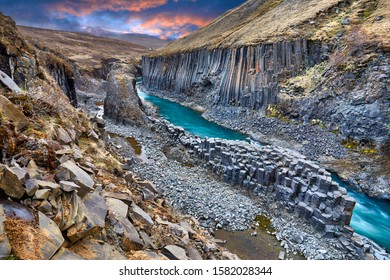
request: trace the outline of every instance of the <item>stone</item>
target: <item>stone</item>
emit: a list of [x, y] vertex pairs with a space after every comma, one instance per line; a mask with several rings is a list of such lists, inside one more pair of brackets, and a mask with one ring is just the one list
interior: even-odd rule
[[48, 189], [42, 189], [44, 190], [39, 190], [35, 192], [35, 194], [34, 199], [43, 200], [48, 199], [50, 192], [50, 190]]
[[144, 248], [144, 244], [140, 237], [138, 232], [131, 222], [126, 218], [120, 218], [120, 222], [124, 228], [123, 245], [127, 251], [136, 251], [141, 250]]
[[72, 181], [79, 186], [80, 186], [80, 190], [78, 192], [79, 197], [83, 197], [87, 194], [94, 190], [94, 184], [95, 184], [90, 175], [89, 175], [72, 161], [69, 160], [61, 164], [58, 169], [62, 173], [59, 177], [57, 174], [57, 178], [61, 181], [67, 181], [71, 180]]
[[27, 172], [23, 175], [25, 176], [19, 177], [24, 174], [19, 173], [19, 170], [14, 168], [10, 168], [6, 165], [0, 164], [0, 189], [2, 189], [8, 196], [19, 199], [24, 195], [25, 191], [24, 187], [23, 186], [23, 182], [27, 173]]
[[38, 184], [36, 179], [28, 179], [25, 184], [25, 188], [27, 195], [31, 197], [35, 195], [35, 193], [39, 188]]
[[126, 205], [131, 206], [134, 202], [132, 198], [131, 198], [129, 194], [125, 193], [120, 193], [108, 192], [104, 192], [103, 195], [103, 197], [107, 197], [112, 198], [119, 200], [120, 200], [126, 204]]
[[5, 258], [11, 254], [11, 245], [4, 231], [3, 224], [6, 218], [6, 215], [5, 210], [2, 204], [0, 204], [0, 260], [4, 259]]
[[81, 204], [82, 203], [79, 197], [78, 197], [75, 192], [72, 193], [64, 193], [61, 195], [61, 199], [58, 205], [58, 208], [56, 216], [53, 219], [59, 227], [62, 232], [66, 230], [77, 223], [81, 223], [84, 218], [84, 214], [82, 213]]
[[0, 69], [0, 81], [13, 92], [18, 94], [21, 91], [18, 85], [6, 74], [2, 71]]
[[85, 216], [82, 220], [78, 222], [67, 230], [67, 236], [72, 242], [76, 242], [76, 241], [89, 235], [93, 232], [100, 229], [101, 231], [105, 226], [105, 220], [108, 210], [106, 205], [104, 199], [100, 197], [97, 193], [89, 193], [84, 197], [80, 203], [80, 207], [81, 213]]
[[86, 259], [77, 254], [73, 252], [66, 248], [62, 248], [50, 259], [53, 260], [84, 260]]
[[180, 247], [173, 245], [167, 245], [169, 246], [165, 246], [162, 250], [161, 253], [167, 257], [171, 260], [188, 260], [188, 258], [184, 249]]
[[131, 208], [132, 210], [132, 214], [136, 220], [140, 221], [140, 222], [145, 224], [150, 227], [154, 225], [154, 223], [150, 216], [144, 211], [139, 207], [137, 205], [133, 204]]
[[38, 170], [39, 170], [37, 165], [36, 164], [34, 160], [31, 160], [28, 165], [27, 167], [27, 171], [29, 176], [29, 178], [35, 178], [38, 174]]
[[16, 106], [4, 96], [0, 94], [0, 113], [2, 116], [10, 121], [12, 121], [15, 126], [18, 130], [22, 130], [24, 128], [29, 124], [29, 120], [17, 106]]
[[80, 186], [79, 186], [73, 182], [67, 181], [60, 181], [59, 184], [60, 182], [60, 187], [63, 191], [68, 192], [78, 191], [80, 188]]
[[60, 230], [56, 224], [44, 214], [38, 211], [39, 219], [39, 227], [43, 238], [41, 239], [42, 243], [40, 250], [41, 255], [43, 260], [48, 260], [54, 255], [64, 242], [64, 239]]
[[157, 189], [154, 185], [154, 184], [148, 181], [144, 181], [142, 182], [137, 182], [138, 185], [144, 188], [145, 188], [151, 192], [155, 194], [158, 194], [158, 190]]
[[87, 260], [127, 260], [127, 258], [120, 253], [115, 247], [107, 243], [92, 239], [90, 240], [84, 240], [75, 244], [69, 248], [70, 251], [78, 255]]
[[284, 260], [285, 258], [285, 251], [280, 251], [278, 258], [280, 260]]
[[190, 245], [186, 248], [187, 250], [189, 259], [194, 260], [203, 260], [202, 256], [201, 255], [198, 250], [197, 250], [195, 246]]
[[72, 142], [72, 138], [70, 137], [68, 133], [64, 128], [60, 127], [56, 129], [57, 135], [58, 141], [59, 139], [62, 144], [68, 144]]
[[156, 250], [158, 249], [149, 235], [143, 231], [139, 232], [140, 236], [144, 242], [146, 248], [148, 249], [148, 248]]
[[113, 214], [118, 216], [122, 218], [126, 218], [128, 214], [128, 205], [126, 204], [122, 201], [121, 200], [109, 197], [105, 197], [105, 201], [108, 209], [108, 211], [112, 212]]
[[59, 189], [60, 187], [60, 185], [56, 183], [47, 181], [39, 180], [37, 180], [36, 183], [37, 183], [39, 187], [44, 188], [55, 189]]

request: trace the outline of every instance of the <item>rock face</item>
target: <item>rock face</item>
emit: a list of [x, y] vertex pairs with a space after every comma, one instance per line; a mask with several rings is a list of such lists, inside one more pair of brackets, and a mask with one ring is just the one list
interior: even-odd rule
[[191, 97], [197, 93], [211, 105], [233, 106], [265, 111], [269, 104], [275, 103], [280, 79], [297, 75], [304, 66], [313, 66], [321, 61], [321, 43], [303, 40], [278, 42], [252, 47], [245, 47], [234, 49], [199, 50], [194, 52], [158, 57], [143, 57], [143, 83], [146, 88], [159, 90], [174, 91]]
[[107, 91], [107, 95], [104, 101], [104, 115], [109, 118], [119, 123], [138, 125], [145, 124], [145, 115], [142, 110], [142, 105], [136, 91], [136, 80], [133, 73], [135, 72], [125, 68], [126, 66], [115, 62], [110, 64], [110, 70], [107, 79], [107, 83], [106, 87]]
[[194, 152], [199, 158], [203, 160], [208, 168], [231, 184], [241, 186], [260, 196], [266, 196], [283, 205], [299, 217], [306, 221], [319, 231], [324, 232], [332, 226], [339, 227], [342, 231], [344, 226], [349, 225], [355, 203], [353, 199], [347, 196], [346, 190], [333, 181], [330, 173], [321, 168], [316, 164], [298, 153], [291, 150], [271, 146], [263, 147], [254, 146], [242, 141], [230, 141], [218, 139], [201, 139], [185, 133], [182, 128], [173, 126], [166, 121], [154, 120], [157, 127]]

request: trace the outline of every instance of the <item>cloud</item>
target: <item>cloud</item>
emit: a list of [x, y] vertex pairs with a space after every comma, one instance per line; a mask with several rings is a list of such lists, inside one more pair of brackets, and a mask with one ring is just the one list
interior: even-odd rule
[[187, 15], [171, 13], [161, 13], [149, 18], [140, 20], [139, 19], [135, 22], [131, 18], [128, 23], [131, 27], [131, 32], [144, 33], [149, 33], [147, 34], [158, 36], [162, 39], [174, 38], [183, 37], [195, 30], [208, 24], [212, 19], [210, 18], [203, 18], [199, 16], [195, 15]]
[[102, 11], [119, 11], [140, 12], [151, 8], [155, 8], [167, 4], [168, 0], [130, 0], [132, 1], [124, 0], [113, 0], [109, 1], [103, 0], [83, 0], [77, 1], [68, 0], [59, 2], [47, 4], [48, 11], [54, 12], [59, 15], [63, 14], [67, 14], [74, 15], [80, 17], [92, 14], [92, 13]]

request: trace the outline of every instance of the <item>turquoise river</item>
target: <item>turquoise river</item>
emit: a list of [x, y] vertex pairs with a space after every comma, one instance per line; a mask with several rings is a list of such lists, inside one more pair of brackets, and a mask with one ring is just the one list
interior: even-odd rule
[[[384, 247], [390, 252], [390, 203], [385, 201], [370, 198], [363, 194], [353, 190], [334, 173], [332, 178], [348, 190], [349, 195], [355, 199], [357, 203], [354, 210], [351, 225], [356, 232], [368, 237]], [[209, 137], [226, 139], [231, 140], [249, 140], [246, 136], [235, 131], [231, 130], [209, 121], [203, 118], [200, 113], [196, 111], [171, 101], [148, 94], [138, 88], [138, 93], [141, 99], [148, 101], [157, 107], [160, 116], [166, 119], [176, 126], [182, 127], [188, 132], [201, 137]]]

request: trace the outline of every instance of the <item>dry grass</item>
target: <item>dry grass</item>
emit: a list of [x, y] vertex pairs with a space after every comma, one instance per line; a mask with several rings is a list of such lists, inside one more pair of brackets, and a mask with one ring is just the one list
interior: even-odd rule
[[[195, 32], [184, 38], [173, 42], [167, 46], [151, 54], [153, 56], [167, 55], [179, 52], [186, 52], [202, 48], [212, 49], [217, 47], [226, 48], [234, 48], [246, 45], [253, 45], [289, 39], [300, 38], [331, 40], [338, 32], [348, 28], [342, 25], [342, 20], [347, 17], [351, 19], [351, 25], [359, 25], [367, 35], [367, 41], [374, 39], [381, 42], [384, 47], [390, 47], [390, 0], [361, 0], [349, 1], [351, 5], [345, 5], [343, 0], [292, 0], [288, 1], [274, 0], [250, 0], [239, 7], [226, 13], [207, 26]], [[383, 17], [380, 21], [377, 17]]]
[[18, 26], [18, 29], [27, 36], [29, 41], [38, 46], [39, 49], [43, 49], [43, 46], [47, 47], [55, 53], [60, 53], [67, 57], [71, 60], [76, 62], [83, 71], [92, 72], [96, 69], [101, 68], [101, 61], [109, 59], [117, 59], [127, 63], [132, 63], [140, 59], [142, 55], [148, 52], [147, 48], [142, 46], [120, 40], [99, 37], [87, 34], [49, 30]]

